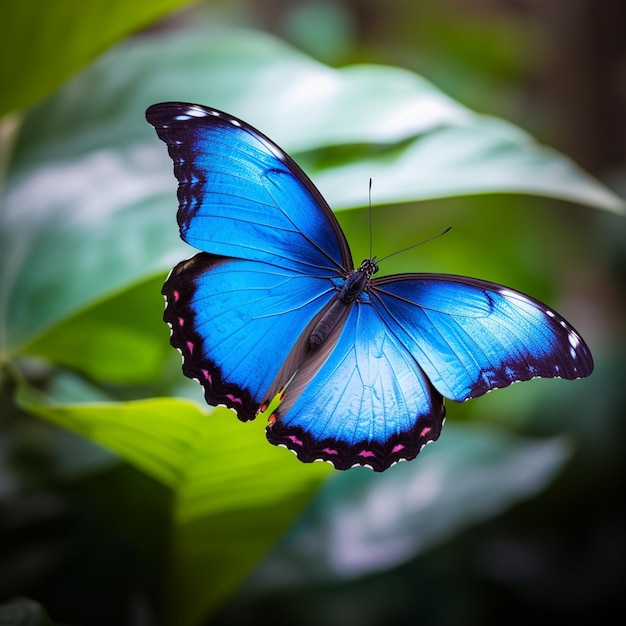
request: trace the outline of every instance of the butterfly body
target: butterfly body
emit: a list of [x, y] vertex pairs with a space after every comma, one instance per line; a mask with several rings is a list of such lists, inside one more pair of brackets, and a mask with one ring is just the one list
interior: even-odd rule
[[282, 399], [268, 422], [268, 441], [292, 449], [302, 461], [327, 460], [341, 470], [360, 464], [381, 471], [400, 460], [414, 458], [425, 444], [438, 438], [445, 416], [444, 397], [460, 402], [517, 381], [540, 377], [579, 378], [590, 374], [594, 365], [582, 337], [559, 315], [539, 301], [501, 285], [466, 277], [435, 274], [405, 274], [379, 277], [376, 258], [366, 259], [355, 270], [347, 241], [324, 198], [293, 160], [259, 131], [226, 113], [186, 103], [165, 103], [150, 107], [146, 116], [168, 148], [179, 183], [178, 220], [182, 239], [203, 251], [175, 267], [162, 289], [167, 301], [164, 318], [172, 328], [171, 343], [183, 353], [183, 373], [201, 382], [208, 404], [231, 407], [243, 421], [253, 419], [278, 396]]
[[324, 342], [333, 328], [337, 326], [344, 314], [349, 308], [361, 295], [367, 288], [371, 275], [378, 271], [378, 267], [374, 259], [365, 259], [362, 263], [359, 269], [351, 272], [339, 289], [331, 304], [326, 311], [313, 330], [310, 337], [309, 342], [311, 348], [318, 346]]

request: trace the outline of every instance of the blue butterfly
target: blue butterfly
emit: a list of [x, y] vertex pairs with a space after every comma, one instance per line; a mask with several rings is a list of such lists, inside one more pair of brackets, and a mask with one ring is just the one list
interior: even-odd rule
[[381, 472], [400, 460], [413, 459], [425, 445], [439, 437], [445, 417], [444, 397], [459, 402], [517, 382], [539, 377], [580, 378], [593, 372], [592, 356], [579, 334], [560, 315], [535, 299], [497, 284], [462, 276], [412, 273], [372, 278], [378, 270], [376, 258], [365, 259], [356, 271], [347, 241], [327, 202], [297, 164], [271, 140], [241, 120], [222, 112], [194, 104], [164, 103], [151, 106], [145, 115], [167, 145], [178, 181], [178, 221], [182, 240], [203, 251], [175, 266], [162, 289], [167, 301], [164, 319], [172, 328], [171, 343], [183, 353], [183, 374], [202, 383], [207, 403], [231, 407], [242, 421], [252, 420], [278, 396], [281, 400], [269, 419], [266, 436], [271, 443], [292, 449], [301, 461], [326, 460], [340, 470], [363, 465]]

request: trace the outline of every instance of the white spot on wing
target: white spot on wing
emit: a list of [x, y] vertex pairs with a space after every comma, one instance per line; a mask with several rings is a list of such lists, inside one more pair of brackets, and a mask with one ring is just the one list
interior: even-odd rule
[[206, 112], [204, 109], [196, 108], [192, 108], [188, 109], [187, 114], [191, 117], [204, 117], [206, 116]]
[[193, 118], [199, 118], [204, 117], [208, 114], [205, 110], [198, 108], [193, 107], [186, 110], [185, 112], [175, 116], [173, 119], [177, 121], [187, 121]]
[[580, 338], [577, 334], [572, 331], [569, 334], [569, 341], [570, 345], [574, 348], [578, 347], [580, 343]]

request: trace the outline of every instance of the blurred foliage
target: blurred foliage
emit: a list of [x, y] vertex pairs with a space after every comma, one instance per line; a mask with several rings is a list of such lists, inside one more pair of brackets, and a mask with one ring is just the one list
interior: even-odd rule
[[44, 610], [38, 603], [26, 598], [17, 598], [9, 602], [0, 606], [0, 625], [5, 626], [53, 626], [53, 624], [48, 618]]
[[[537, 121], [538, 113], [525, 110], [524, 73], [545, 54], [534, 25], [495, 8], [469, 13], [454, 0], [440, 4], [395, 0], [389, 6], [367, 0], [347, 2], [214, 2], [200, 5], [118, 45], [92, 63], [97, 53], [183, 2], [80, 4], [68, 1], [41, 6], [34, 2], [4, 8], [2, 44], [22, 63], [7, 63], [0, 78], [3, 111], [20, 110], [2, 121], [4, 181], [0, 219], [0, 465], [0, 624], [49, 623], [42, 604], [56, 623], [141, 625], [257, 622], [260, 614], [278, 624], [396, 624], [415, 616], [434, 624], [498, 624], [505, 610], [512, 622], [608, 615], [617, 604], [626, 546], [620, 507], [624, 473], [621, 447], [626, 400], [619, 379], [624, 367], [623, 290], [625, 279], [623, 200], [571, 160], [491, 113]], [[373, 247], [381, 257], [454, 226], [449, 236], [386, 260], [383, 273], [417, 270], [466, 274], [508, 284], [551, 303], [580, 329], [594, 352], [598, 372], [584, 382], [536, 381], [450, 408], [442, 439], [414, 460], [378, 475], [363, 469], [338, 474], [325, 465], [306, 466], [265, 442], [262, 423], [240, 424], [229, 411], [204, 407], [199, 389], [183, 377], [163, 322], [160, 286], [169, 267], [192, 252], [179, 239], [175, 225], [176, 185], [166, 151], [142, 116], [147, 105], [164, 100], [189, 100], [225, 109], [265, 131], [301, 163], [337, 210], [357, 260], [370, 251], [367, 179], [373, 178]], [[354, 62], [383, 60], [421, 71], [462, 101], [491, 114], [478, 115], [411, 70]], [[263, 26], [319, 58], [319, 62], [259, 30], [225, 28], [231, 22]], [[57, 89], [64, 79], [89, 62], [83, 71]]]
[[80, 0], [57, 0], [52, 3], [41, 0], [30, 1], [3, 5], [0, 23], [0, 49], [4, 59], [13, 60], [0, 64], [0, 115], [23, 108], [46, 96], [66, 79], [122, 37], [141, 29], [179, 6], [189, 4], [189, 0], [155, 0], [145, 3], [122, 0], [95, 1], [90, 3], [88, 10]]

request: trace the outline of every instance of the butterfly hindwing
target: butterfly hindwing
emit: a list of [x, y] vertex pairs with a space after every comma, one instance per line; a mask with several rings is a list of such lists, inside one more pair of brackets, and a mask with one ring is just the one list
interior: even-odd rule
[[283, 402], [276, 410], [273, 422], [267, 429], [268, 441], [292, 449], [302, 461], [327, 460], [340, 470], [361, 464], [381, 472], [397, 461], [414, 458], [425, 444], [439, 437], [445, 413], [442, 396], [436, 391], [406, 347], [399, 342], [393, 330], [386, 326], [365, 297], [352, 307], [342, 328], [327, 340], [331, 345], [321, 349], [322, 355], [312, 352], [285, 391]]

